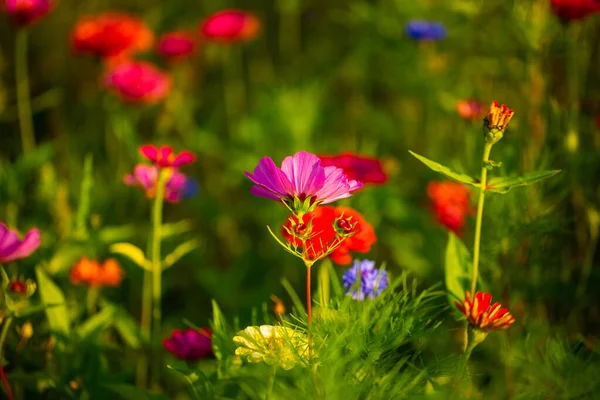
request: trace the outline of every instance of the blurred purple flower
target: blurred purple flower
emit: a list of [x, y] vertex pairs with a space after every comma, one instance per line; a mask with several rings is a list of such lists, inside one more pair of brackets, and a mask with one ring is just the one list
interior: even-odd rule
[[30, 230], [25, 236], [23, 240], [19, 240], [18, 233], [9, 229], [4, 224], [0, 222], [0, 264], [27, 257], [39, 247], [40, 243], [40, 234], [39, 230], [35, 228]]
[[446, 27], [441, 23], [432, 21], [414, 20], [409, 22], [405, 26], [405, 31], [408, 36], [412, 39], [420, 41], [438, 41], [443, 39], [447, 36], [447, 32]]
[[202, 328], [197, 330], [189, 328], [184, 331], [174, 329], [170, 337], [163, 340], [163, 345], [165, 349], [180, 359], [189, 360], [195, 360], [207, 357], [213, 354], [212, 347], [212, 331], [207, 328]]
[[6, 12], [8, 13], [13, 22], [17, 25], [27, 25], [32, 23], [46, 15], [52, 8], [52, 0], [5, 0], [4, 3]]
[[350, 197], [352, 191], [356, 190], [363, 186], [362, 182], [348, 179], [343, 170], [334, 166], [322, 167], [320, 158], [315, 155], [301, 151], [292, 156], [285, 158], [280, 169], [278, 168], [270, 157], [264, 157], [255, 169], [253, 174], [248, 172], [245, 173], [256, 185], [251, 188], [251, 193], [258, 196], [276, 200], [292, 201], [296, 198], [303, 201], [312, 196], [311, 204], [327, 204], [339, 199]]
[[[177, 170], [173, 170], [172, 174], [166, 184], [164, 197], [165, 201], [172, 203], [176, 203], [180, 201], [194, 196], [199, 190], [197, 182], [193, 179], [188, 177]], [[156, 184], [158, 176], [158, 167], [151, 165], [139, 164], [135, 166], [133, 174], [127, 174], [124, 178], [124, 183], [128, 185], [140, 187], [144, 190], [148, 198], [154, 198], [156, 190]]]
[[[376, 298], [382, 291], [388, 287], [388, 272], [384, 269], [375, 269], [375, 261], [365, 260], [355, 260], [352, 267], [345, 272], [343, 276], [343, 284], [346, 289], [346, 295], [352, 295], [352, 299], [363, 300], [367, 297], [372, 299]], [[357, 280], [360, 275], [360, 287], [357, 287]]]

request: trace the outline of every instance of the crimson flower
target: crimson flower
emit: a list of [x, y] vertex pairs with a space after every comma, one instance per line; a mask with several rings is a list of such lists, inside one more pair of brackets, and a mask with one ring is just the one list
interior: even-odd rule
[[52, 0], [4, 0], [4, 8], [10, 18], [16, 25], [20, 26], [32, 24], [32, 23], [45, 16], [51, 9], [53, 4]]
[[592, 14], [600, 11], [600, 2], [596, 0], [551, 0], [551, 4], [554, 14], [558, 16], [562, 21], [566, 22], [580, 20]]
[[203, 21], [200, 27], [200, 31], [202, 36], [212, 41], [229, 43], [250, 41], [257, 37], [260, 31], [261, 25], [260, 20], [254, 14], [238, 9], [227, 9], [213, 14]]
[[497, 302], [491, 305], [492, 296], [488, 293], [476, 292], [474, 300], [471, 296], [470, 292], [466, 291], [465, 299], [460, 303], [455, 300], [455, 305], [461, 313], [465, 315], [471, 325], [484, 331], [503, 330], [508, 328], [515, 320], [507, 308], [502, 308], [501, 304]]
[[183, 331], [177, 329], [173, 330], [171, 336], [163, 340], [163, 345], [165, 349], [180, 359], [193, 360], [204, 358], [213, 354], [212, 347], [212, 331], [207, 328], [202, 328], [197, 330], [189, 328]]
[[183, 151], [176, 154], [171, 146], [164, 145], [159, 147], [150, 144], [141, 146], [139, 150], [143, 157], [152, 162], [159, 168], [179, 167], [185, 165], [193, 163], [195, 160], [195, 155], [189, 151]]
[[382, 184], [386, 182], [388, 177], [383, 168], [380, 160], [368, 156], [356, 155], [349, 153], [332, 156], [326, 155], [320, 155], [321, 162], [321, 166], [325, 167], [330, 166], [341, 168], [349, 180], [355, 180], [367, 184]]
[[196, 45], [193, 37], [185, 32], [171, 32], [161, 36], [158, 43], [157, 48], [158, 53], [171, 61], [181, 60], [192, 54], [195, 50]]
[[471, 196], [471, 191], [467, 186], [457, 182], [449, 181], [431, 181], [427, 187], [427, 192], [432, 202], [433, 210], [439, 223], [460, 236], [466, 221], [466, 217], [473, 212], [470, 202]]
[[146, 62], [134, 61], [136, 62], [126, 62], [115, 65], [108, 71], [104, 77], [104, 83], [108, 89], [112, 91], [125, 101], [132, 103], [151, 103], [159, 101], [163, 99], [169, 94], [171, 87], [171, 79], [168, 74], [160, 70], [151, 64]]
[[40, 234], [39, 230], [35, 228], [30, 230], [21, 241], [17, 233], [18, 232], [8, 229], [4, 223], [0, 222], [0, 264], [28, 257], [32, 253], [40, 246]]

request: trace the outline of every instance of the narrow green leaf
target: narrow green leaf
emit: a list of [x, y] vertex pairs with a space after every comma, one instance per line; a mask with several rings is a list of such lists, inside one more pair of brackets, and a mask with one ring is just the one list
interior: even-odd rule
[[196, 239], [192, 239], [181, 244], [174, 249], [170, 254], [166, 256], [162, 263], [163, 270], [168, 268], [172, 266], [183, 257], [190, 252], [200, 247], [200, 242]]
[[89, 216], [91, 203], [91, 192], [93, 184], [93, 155], [90, 153], [85, 156], [83, 170], [83, 177], [80, 192], [80, 196], [75, 225], [75, 229], [76, 235], [82, 238], [87, 237], [87, 221]]
[[173, 223], [166, 223], [162, 225], [161, 232], [161, 238], [164, 239], [194, 230], [194, 223], [190, 220], [183, 220]]
[[508, 192], [513, 188], [521, 186], [527, 186], [545, 179], [556, 175], [562, 171], [560, 170], [551, 170], [549, 171], [536, 171], [530, 172], [518, 177], [496, 177], [489, 180], [487, 191], [489, 191], [504, 194]]
[[284, 288], [288, 293], [297, 311], [302, 313], [305, 314], [307, 313], [305, 308], [300, 298], [287, 279], [283, 278], [282, 277], [281, 282], [281, 283]]
[[114, 326], [124, 340], [130, 348], [137, 349], [141, 348], [141, 341], [139, 329], [137, 323], [125, 309], [119, 309], [114, 322]]
[[65, 302], [65, 298], [63, 293], [59, 287], [49, 278], [41, 267], [36, 267], [37, 284], [41, 299], [43, 304], [47, 306], [46, 313], [51, 331], [59, 334], [64, 337], [68, 337], [70, 333], [70, 317]]
[[459, 182], [469, 185], [474, 186], [480, 186], [477, 180], [465, 174], [458, 173], [445, 166], [419, 155], [409, 150], [409, 153], [420, 161], [434, 171], [439, 172], [448, 177]]
[[100, 312], [89, 318], [83, 323], [76, 328], [77, 335], [83, 340], [91, 339], [91, 337], [109, 327], [112, 323], [114, 319], [116, 312], [116, 308], [108, 306], [110, 307], [104, 307]]
[[116, 243], [109, 247], [110, 252], [119, 254], [124, 256], [143, 269], [151, 271], [152, 270], [152, 266], [150, 261], [146, 259], [144, 252], [141, 249], [134, 245], [129, 243]]
[[445, 254], [445, 277], [446, 287], [448, 291], [448, 300], [454, 309], [454, 300], [462, 301], [465, 295], [465, 291], [470, 288], [472, 269], [472, 259], [468, 250], [462, 241], [453, 233], [449, 233], [448, 241]]
[[15, 316], [19, 318], [27, 317], [36, 313], [44, 311], [49, 308], [59, 306], [63, 304], [34, 304], [22, 309], [15, 310]]

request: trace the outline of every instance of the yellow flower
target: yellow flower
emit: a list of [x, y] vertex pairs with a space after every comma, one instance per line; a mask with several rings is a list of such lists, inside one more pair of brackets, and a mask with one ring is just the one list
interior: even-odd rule
[[261, 325], [263, 326], [250, 326], [240, 332], [232, 339], [238, 347], [235, 352], [236, 355], [247, 358], [248, 362], [255, 363], [264, 362], [269, 365], [274, 365], [286, 370], [292, 369], [297, 364], [303, 366], [307, 366], [308, 352], [308, 341], [306, 335], [287, 327], [279, 326]]

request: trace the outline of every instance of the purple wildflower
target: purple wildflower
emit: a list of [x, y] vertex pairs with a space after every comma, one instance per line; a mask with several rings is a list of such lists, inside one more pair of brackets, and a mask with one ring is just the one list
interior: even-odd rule
[[[372, 299], [376, 298], [382, 291], [388, 287], [388, 272], [384, 269], [375, 269], [375, 261], [365, 260], [355, 260], [352, 267], [345, 272], [343, 276], [343, 284], [346, 289], [346, 295], [352, 295], [352, 299], [363, 300], [367, 297]], [[360, 287], [358, 287], [357, 278], [360, 275]]]
[[[184, 199], [192, 197], [198, 192], [198, 183], [193, 179], [174, 169], [172, 174], [166, 184], [164, 197], [165, 201], [172, 203], [176, 203]], [[128, 185], [136, 186], [144, 189], [148, 198], [153, 198], [155, 195], [158, 176], [158, 167], [153, 165], [139, 164], [135, 166], [133, 174], [129, 174], [124, 177], [124, 183]]]
[[334, 166], [322, 167], [320, 158], [315, 155], [301, 151], [292, 156], [285, 158], [280, 169], [270, 157], [264, 157], [255, 169], [253, 174], [248, 172], [245, 174], [256, 184], [251, 189], [251, 193], [257, 196], [283, 201], [293, 204], [296, 198], [302, 202], [310, 198], [310, 205], [330, 203], [339, 199], [350, 197], [352, 192], [362, 187], [362, 183], [355, 180], [349, 180], [342, 169]]
[[193, 360], [204, 358], [213, 354], [212, 349], [212, 331], [207, 328], [202, 328], [198, 330], [189, 328], [183, 331], [177, 329], [173, 330], [171, 337], [167, 338], [163, 340], [163, 345], [165, 349], [180, 359]]
[[413, 20], [405, 25], [405, 31], [408, 36], [412, 39], [420, 41], [438, 41], [443, 39], [447, 36], [447, 32], [446, 28], [442, 23], [431, 21]]
[[0, 222], [0, 264], [27, 257], [39, 247], [40, 243], [40, 234], [39, 230], [35, 228], [30, 230], [25, 236], [23, 240], [19, 240], [17, 232], [8, 229], [5, 224]]

